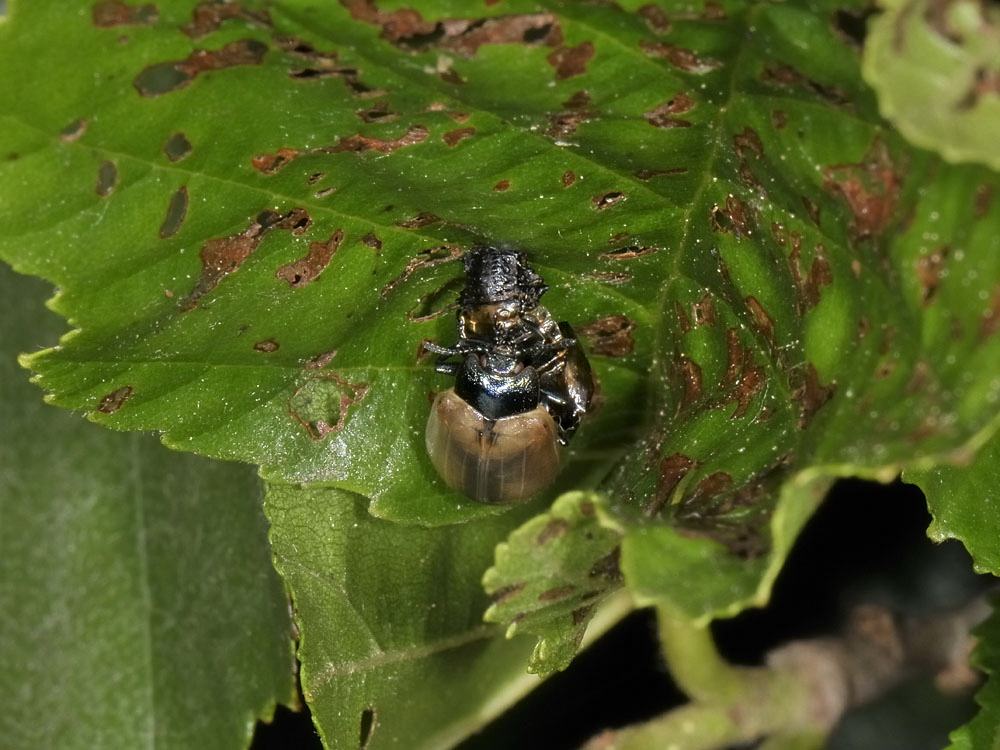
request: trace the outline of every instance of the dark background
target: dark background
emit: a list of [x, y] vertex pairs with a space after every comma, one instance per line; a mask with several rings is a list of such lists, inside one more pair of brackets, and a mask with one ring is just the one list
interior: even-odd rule
[[[721, 651], [735, 663], [757, 664], [766, 651], [789, 640], [833, 633], [851, 606], [863, 602], [883, 603], [903, 613], [917, 614], [959, 606], [989, 584], [974, 574], [968, 556], [956, 541], [936, 546], [925, 537], [930, 520], [922, 493], [915, 487], [898, 482], [888, 485], [845, 479], [837, 483], [798, 541], [776, 584], [770, 606], [715, 624], [714, 629]], [[566, 671], [553, 676], [517, 705], [460, 746], [460, 750], [543, 749], [558, 750], [575, 748], [603, 729], [646, 720], [684, 701], [668, 674], [659, 655], [652, 611], [634, 613], [580, 655]], [[829, 750], [938, 750], [947, 744], [947, 733], [971, 717], [975, 710], [971, 696], [941, 696], [928, 678], [911, 681], [872, 704], [847, 716], [830, 739]], [[272, 725], [259, 724], [252, 750], [321, 749], [308, 715], [280, 709]]]

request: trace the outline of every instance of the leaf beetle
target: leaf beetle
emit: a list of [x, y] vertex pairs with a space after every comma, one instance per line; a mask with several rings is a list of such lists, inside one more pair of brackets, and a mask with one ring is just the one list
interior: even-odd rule
[[596, 386], [592, 370], [568, 323], [556, 321], [538, 301], [548, 288], [540, 276], [529, 267], [523, 253], [503, 248], [476, 246], [464, 256], [465, 285], [460, 294], [457, 321], [458, 340], [451, 348], [424, 341], [424, 350], [437, 354], [436, 371], [455, 377], [454, 387], [437, 394], [426, 427], [426, 446], [433, 465], [447, 485], [478, 501], [498, 503], [526, 500], [552, 483], [559, 471], [560, 447], [568, 442], [591, 405]]

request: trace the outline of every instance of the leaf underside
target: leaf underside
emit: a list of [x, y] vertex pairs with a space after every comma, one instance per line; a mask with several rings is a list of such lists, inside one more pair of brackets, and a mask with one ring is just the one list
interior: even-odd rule
[[212, 748], [236, 750], [247, 747], [257, 718], [269, 720], [277, 703], [296, 704], [288, 599], [271, 565], [264, 518], [259, 505], [259, 483], [251, 468], [168, 452], [151, 436], [113, 434], [43, 405], [14, 358], [18, 351], [55, 340], [63, 324], [41, 306], [49, 287], [0, 267], [0, 530], [3, 565], [0, 588], [0, 685], [6, 701], [0, 725], [4, 748], [87, 748], [103, 747]]

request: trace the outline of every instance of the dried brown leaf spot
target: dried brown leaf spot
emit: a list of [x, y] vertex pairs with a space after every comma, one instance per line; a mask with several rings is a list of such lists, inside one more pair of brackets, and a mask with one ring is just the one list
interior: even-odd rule
[[94, 5], [92, 12], [92, 20], [94, 25], [101, 28], [108, 28], [131, 25], [152, 25], [158, 20], [158, 9], [154, 4], [148, 3], [137, 5], [130, 5], [120, 0], [105, 0]]
[[271, 175], [275, 174], [285, 167], [289, 163], [298, 157], [300, 153], [298, 149], [282, 147], [275, 153], [257, 155], [252, 158], [251, 164], [254, 169], [264, 174]]
[[175, 235], [180, 229], [186, 217], [189, 200], [188, 191], [186, 186], [182, 186], [174, 192], [168, 205], [166, 215], [159, 231], [160, 238], [166, 239]]
[[705, 326], [713, 326], [716, 321], [716, 311], [714, 303], [714, 298], [711, 293], [706, 291], [700, 300], [692, 303], [691, 310], [691, 317], [694, 327]]
[[60, 131], [59, 138], [63, 143], [72, 143], [78, 141], [86, 133], [88, 126], [88, 121], [84, 118], [78, 118], [65, 127]]
[[929, 306], [936, 296], [943, 274], [946, 262], [951, 250], [950, 246], [942, 246], [927, 254], [923, 255], [917, 260], [916, 269], [918, 280], [922, 289], [922, 305]]
[[980, 325], [980, 338], [985, 339], [991, 337], [997, 333], [1000, 328], [1000, 283], [993, 290], [988, 306], [981, 316]]
[[442, 135], [442, 139], [446, 145], [452, 148], [456, 146], [462, 141], [473, 136], [476, 132], [476, 127], [464, 127], [453, 130], [447, 132]]
[[572, 47], [561, 45], [551, 52], [547, 57], [547, 61], [555, 70], [556, 80], [563, 80], [585, 73], [588, 65], [595, 53], [594, 45], [588, 40]]
[[406, 229], [419, 229], [439, 223], [442, 221], [441, 217], [431, 212], [421, 212], [411, 218], [397, 223], [396, 226]]
[[356, 111], [356, 115], [365, 123], [389, 123], [398, 119], [399, 115], [395, 112], [391, 111], [386, 103], [382, 103], [373, 107]]
[[681, 480], [694, 468], [699, 464], [696, 460], [682, 454], [677, 453], [664, 457], [659, 462], [656, 490], [644, 510], [646, 517], [655, 517], [668, 504]]
[[379, 292], [383, 298], [394, 291], [396, 287], [405, 282], [414, 274], [422, 270], [456, 260], [462, 256], [462, 251], [460, 247], [451, 245], [443, 245], [430, 248], [419, 252], [415, 257], [410, 259], [401, 274], [392, 280]]
[[727, 331], [727, 366], [722, 385], [725, 393], [723, 403], [735, 402], [736, 408], [731, 415], [733, 419], [741, 417], [746, 413], [754, 396], [760, 392], [765, 384], [765, 370], [755, 363], [751, 349], [743, 345], [736, 329], [730, 327]]
[[645, 21], [648, 27], [657, 34], [667, 34], [671, 29], [671, 24], [669, 18], [664, 10], [657, 5], [650, 3], [640, 7], [638, 13]]
[[426, 140], [429, 135], [428, 129], [421, 125], [411, 125], [403, 135], [395, 139], [381, 139], [358, 134], [343, 138], [334, 146], [316, 150], [332, 153], [347, 152], [358, 153], [373, 151], [383, 154], [388, 154], [400, 149], [420, 143]]
[[105, 197], [111, 195], [117, 185], [118, 179], [118, 170], [116, 164], [111, 161], [103, 161], [99, 167], [95, 190], [98, 196]]
[[756, 215], [750, 205], [730, 194], [723, 205], [715, 204], [710, 210], [710, 224], [714, 232], [730, 233], [737, 238], [741, 238], [752, 235], [756, 228]]
[[184, 60], [152, 64], [138, 74], [134, 80], [134, 86], [142, 96], [155, 97], [184, 88], [202, 73], [241, 66], [259, 65], [268, 51], [268, 46], [259, 40], [245, 39], [228, 43], [219, 50], [197, 49]]
[[631, 283], [634, 277], [631, 273], [623, 272], [599, 271], [585, 274], [585, 277], [599, 282], [613, 286], [619, 286]]
[[773, 346], [774, 344], [774, 321], [761, 304], [753, 295], [746, 297], [745, 302], [747, 308], [750, 314], [754, 326], [761, 335]]
[[976, 189], [974, 197], [973, 210], [975, 218], [980, 219], [984, 217], [988, 214], [994, 198], [995, 190], [995, 186], [990, 183], [981, 183]]
[[799, 406], [800, 414], [798, 425], [800, 429], [804, 429], [808, 426], [819, 409], [831, 399], [835, 390], [833, 384], [825, 385], [820, 383], [818, 372], [812, 363], [806, 363], [804, 367], [797, 371], [793, 384], [792, 400]]
[[753, 158], [758, 158], [763, 156], [764, 151], [762, 142], [757, 132], [748, 126], [733, 136], [733, 143], [738, 157], [742, 159]]
[[218, 30], [226, 20], [240, 20], [269, 29], [273, 25], [267, 10], [255, 11], [247, 9], [240, 2], [218, 2], [218, 0], [208, 0], [197, 5], [192, 12], [192, 18], [191, 22], [182, 27], [182, 31], [193, 39], [198, 39]]
[[97, 408], [98, 412], [105, 414], [112, 414], [119, 410], [133, 394], [134, 390], [132, 386], [126, 385], [104, 396], [101, 400]]
[[542, 546], [555, 539], [562, 537], [571, 529], [570, 524], [567, 520], [560, 518], [552, 518], [543, 528], [536, 538], [536, 545]]
[[610, 250], [603, 253], [599, 256], [602, 260], [611, 261], [631, 260], [635, 258], [653, 254], [661, 249], [655, 246], [627, 245]]
[[790, 66], [782, 64], [765, 66], [760, 79], [766, 84], [781, 88], [805, 90], [818, 96], [831, 104], [842, 106], [850, 103], [851, 99], [845, 91], [837, 86], [820, 83], [806, 76]]
[[504, 179], [497, 182], [493, 187], [493, 192], [506, 192], [510, 187], [511, 184], [509, 179]]
[[698, 364], [686, 356], [680, 355], [676, 361], [675, 368], [676, 375], [682, 390], [679, 406], [679, 410], [685, 410], [694, 404], [702, 397], [702, 370]]
[[354, 19], [381, 27], [383, 38], [401, 47], [412, 50], [441, 49], [455, 52], [466, 57], [472, 57], [482, 45], [519, 43], [556, 45], [561, 41], [561, 31], [554, 16], [549, 13], [516, 14], [484, 18], [447, 18], [436, 22], [426, 21], [418, 10], [407, 8], [386, 12], [379, 9], [373, 0], [341, 0]]
[[614, 191], [592, 197], [592, 206], [597, 210], [604, 210], [619, 204], [626, 199], [626, 195], [618, 191]]
[[587, 574], [590, 579], [601, 579], [611, 582], [620, 581], [622, 578], [622, 573], [620, 567], [620, 562], [621, 550], [620, 546], [616, 546], [608, 554], [594, 562]]
[[574, 184], [577, 178], [574, 172], [570, 170], [566, 170], [561, 177], [561, 181], [564, 187], [569, 187]]
[[878, 139], [860, 163], [826, 167], [823, 171], [825, 189], [845, 202], [852, 216], [850, 230], [851, 238], [857, 241], [880, 235], [892, 222], [898, 201], [902, 177], [891, 159], [887, 147]]
[[784, 110], [776, 109], [771, 111], [771, 122], [773, 127], [777, 130], [781, 130], [786, 127], [788, 120], [788, 115]]
[[679, 302], [675, 301], [674, 304], [674, 312], [676, 320], [677, 328], [681, 335], [689, 333], [692, 329], [692, 322], [685, 309]]
[[334, 359], [337, 353], [337, 349], [321, 353], [311, 358], [304, 364], [304, 368], [308, 370], [323, 369]]
[[647, 40], [641, 40], [640, 46], [647, 56], [656, 59], [663, 59], [676, 68], [685, 72], [702, 75], [717, 69], [721, 66], [720, 62], [711, 58], [701, 56], [689, 49], [662, 42], [651, 42]]
[[191, 293], [180, 303], [181, 311], [189, 311], [197, 307], [203, 297], [213, 291], [225, 277], [237, 271], [256, 249], [269, 231], [276, 229], [289, 231], [295, 234], [300, 234], [306, 230], [312, 221], [305, 209], [296, 208], [282, 215], [269, 210], [260, 213], [245, 231], [226, 237], [208, 240], [202, 247], [200, 253], [202, 272]]
[[280, 343], [273, 339], [268, 339], [257, 342], [253, 345], [254, 350], [263, 353], [272, 353], [276, 351], [280, 348]]
[[634, 174], [636, 178], [643, 181], [647, 181], [660, 176], [666, 176], [684, 174], [688, 172], [687, 167], [676, 167], [664, 169], [643, 169], [637, 170]]
[[323, 272], [342, 243], [344, 238], [344, 232], [338, 228], [326, 242], [310, 242], [308, 253], [303, 258], [280, 267], [276, 272], [277, 277], [286, 281], [293, 288], [301, 288], [310, 284]]
[[164, 144], [163, 150], [168, 160], [174, 163], [181, 161], [187, 157], [192, 151], [192, 145], [184, 133], [178, 132], [171, 135]]
[[288, 408], [290, 416], [304, 428], [311, 439], [320, 441], [330, 434], [340, 432], [345, 426], [350, 408], [364, 399], [370, 387], [367, 383], [352, 383], [335, 371], [323, 370], [309, 377], [293, 394], [289, 401]]
[[644, 117], [649, 124], [655, 127], [662, 128], [691, 127], [691, 122], [684, 119], [677, 118], [676, 115], [686, 113], [695, 107], [695, 101], [682, 91], [658, 107], [644, 113]]
[[490, 596], [491, 601], [496, 604], [503, 604], [517, 596], [526, 586], [526, 582], [519, 582], [502, 587], [494, 591]]
[[554, 587], [542, 592], [538, 596], [538, 601], [548, 603], [563, 600], [574, 594], [576, 590], [576, 586], [572, 584], [567, 584], [562, 586]]
[[819, 303], [823, 287], [832, 283], [832, 271], [825, 253], [825, 247], [821, 244], [815, 245], [815, 254], [807, 273], [803, 268], [801, 255], [802, 251], [802, 236], [797, 232], [789, 232], [787, 236], [791, 247], [791, 251], [788, 258], [788, 264], [796, 293], [796, 309], [801, 316]]
[[636, 326], [633, 320], [624, 315], [618, 314], [598, 319], [590, 323], [577, 328], [577, 332], [587, 343], [590, 350], [597, 355], [613, 357], [622, 357], [631, 354], [634, 350], [635, 344], [633, 332]]

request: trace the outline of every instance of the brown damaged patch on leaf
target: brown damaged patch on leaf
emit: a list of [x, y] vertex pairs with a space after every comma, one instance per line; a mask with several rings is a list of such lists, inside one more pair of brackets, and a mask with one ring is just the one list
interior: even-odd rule
[[[320, 51], [307, 42], [294, 37], [283, 37], [278, 39], [281, 49], [289, 55], [305, 63], [305, 67], [296, 67], [289, 69], [288, 76], [296, 81], [313, 81], [334, 78], [342, 80], [350, 93], [359, 99], [371, 99], [383, 96], [386, 92], [369, 86], [360, 79], [360, 71], [356, 68], [338, 64], [339, 56], [336, 51]], [[396, 119], [388, 114], [377, 121], [386, 122]]]
[[596, 113], [590, 106], [591, 101], [589, 93], [584, 90], [575, 92], [563, 105], [564, 110], [549, 116], [549, 124], [546, 130], [546, 135], [557, 140], [562, 140], [573, 134], [581, 124], [588, 121], [594, 117]]
[[594, 57], [595, 49], [591, 41], [586, 41], [572, 47], [560, 46], [547, 56], [547, 61], [555, 70], [556, 80], [563, 80], [585, 73], [590, 60]]
[[442, 135], [442, 139], [446, 145], [452, 148], [456, 146], [462, 141], [473, 136], [476, 132], [476, 127], [466, 127], [448, 131]]
[[679, 453], [664, 457], [659, 461], [657, 484], [654, 494], [644, 511], [646, 517], [654, 517], [667, 505], [681, 481], [693, 468], [697, 467], [698, 462], [691, 458]]
[[396, 226], [406, 229], [419, 229], [442, 222], [442, 218], [431, 212], [421, 212], [409, 219], [397, 222]]
[[832, 271], [825, 253], [825, 247], [821, 244], [815, 245], [815, 254], [808, 272], [804, 272], [801, 259], [802, 245], [802, 237], [798, 232], [788, 232], [788, 239], [791, 246], [791, 250], [788, 259], [788, 264], [796, 292], [796, 308], [799, 315], [803, 315], [819, 303], [823, 287], [832, 283]]
[[691, 121], [677, 118], [676, 115], [683, 114], [695, 108], [695, 101], [684, 92], [680, 92], [666, 102], [651, 110], [644, 113], [644, 117], [649, 124], [658, 128], [691, 127]]
[[773, 320], [757, 299], [753, 296], [749, 296], [745, 298], [745, 303], [753, 321], [754, 326], [763, 337], [773, 346], [774, 344], [774, 324]]
[[563, 174], [561, 178], [562, 185], [565, 187], [569, 187], [574, 184], [577, 178], [574, 172], [570, 170], [566, 170]]
[[85, 135], [88, 127], [88, 120], [84, 118], [78, 118], [65, 127], [60, 131], [59, 140], [65, 143], [72, 143], [77, 141]]
[[552, 602], [565, 599], [575, 593], [577, 586], [570, 584], [554, 587], [542, 592], [538, 595], [538, 601], [543, 602]]
[[280, 267], [276, 272], [277, 277], [286, 281], [293, 288], [302, 288], [313, 282], [325, 269], [340, 246], [344, 238], [344, 232], [338, 228], [326, 242], [310, 242], [308, 254], [300, 259]]
[[192, 152], [192, 145], [184, 133], [178, 132], [171, 135], [165, 143], [163, 149], [164, 153], [170, 162], [175, 163], [183, 160]]
[[383, 103], [376, 106], [366, 109], [357, 110], [355, 113], [362, 121], [369, 124], [374, 123], [390, 123], [396, 121], [399, 115], [389, 109], [387, 104]]
[[820, 382], [818, 373], [813, 363], [806, 363], [804, 367], [799, 370], [795, 380], [792, 398], [799, 406], [800, 414], [798, 425], [800, 429], [805, 429], [811, 422], [818, 410], [832, 398], [835, 389], [833, 384], [823, 386]]
[[510, 187], [510, 180], [504, 179], [497, 182], [492, 188], [494, 192], [506, 192]]
[[302, 151], [292, 148], [283, 147], [273, 154], [262, 154], [254, 156], [251, 161], [254, 168], [267, 174], [274, 174], [282, 170], [296, 159], [303, 156], [347, 152], [360, 154], [369, 151], [385, 154], [391, 153], [399, 149], [421, 143], [429, 137], [429, 130], [421, 125], [411, 125], [403, 135], [395, 139], [383, 139], [357, 134], [341, 138], [335, 144]]
[[141, 95], [147, 97], [157, 97], [186, 87], [202, 73], [242, 66], [260, 65], [268, 51], [268, 46], [262, 42], [254, 39], [246, 39], [228, 43], [219, 50], [196, 49], [185, 60], [152, 64], [146, 68], [135, 77], [133, 84]]
[[900, 173], [890, 156], [888, 149], [881, 140], [876, 140], [863, 160], [859, 163], [829, 166], [823, 169], [825, 189], [845, 202], [852, 216], [850, 230], [851, 238], [857, 241], [877, 236], [887, 229], [894, 217], [902, 181]]
[[754, 210], [745, 202], [730, 194], [726, 199], [725, 204], [721, 206], [716, 203], [710, 210], [710, 224], [714, 232], [729, 233], [738, 239], [752, 235], [756, 228], [756, 218]]
[[713, 326], [716, 321], [716, 312], [714, 302], [714, 298], [711, 293], [706, 291], [700, 300], [692, 304], [691, 311], [691, 316], [694, 327], [705, 326]]
[[567, 520], [560, 518], [552, 518], [543, 528], [536, 539], [536, 544], [540, 546], [544, 545], [553, 540], [564, 536], [570, 529], [570, 524]]
[[976, 188], [974, 199], [973, 210], [975, 218], [980, 219], [987, 215], [991, 207], [995, 192], [995, 186], [989, 183], [982, 183]]
[[689, 49], [662, 42], [651, 42], [647, 40], [641, 40], [640, 46], [645, 54], [652, 58], [665, 60], [674, 67], [684, 72], [702, 75], [717, 69], [721, 66], [721, 62], [708, 57], [701, 56]]
[[675, 167], [664, 169], [642, 169], [638, 170], [633, 174], [636, 178], [643, 181], [647, 181], [660, 176], [666, 176], [684, 174], [688, 172], [687, 167]]
[[263, 353], [272, 353], [276, 351], [280, 348], [280, 343], [273, 339], [268, 339], [257, 342], [253, 345], [254, 350]]
[[264, 174], [271, 175], [275, 174], [282, 169], [289, 163], [298, 157], [300, 153], [298, 149], [282, 147], [277, 152], [270, 154], [263, 154], [252, 157], [251, 164], [254, 169]]
[[377, 252], [381, 251], [383, 244], [382, 242], [374, 232], [368, 232], [361, 240], [363, 244]]
[[635, 344], [633, 332], [636, 327], [634, 321], [624, 315], [619, 314], [601, 318], [590, 323], [577, 328], [578, 333], [587, 342], [588, 346], [593, 353], [601, 356], [618, 357], [627, 356], [633, 352]]
[[634, 278], [632, 274], [625, 272], [599, 271], [585, 274], [585, 277], [599, 282], [614, 286], [621, 286], [632, 282]]
[[334, 359], [337, 354], [337, 350], [326, 351], [313, 357], [304, 363], [304, 368], [308, 370], [323, 369]]
[[237, 271], [256, 249], [267, 233], [275, 229], [286, 230], [298, 235], [306, 230], [312, 221], [305, 209], [297, 208], [283, 214], [279, 214], [273, 211], [267, 210], [258, 215], [245, 231], [231, 236], [208, 240], [202, 247], [200, 254], [202, 265], [202, 273], [191, 293], [180, 303], [180, 310], [187, 312], [198, 306], [202, 298], [213, 291], [226, 276]]
[[681, 355], [678, 359], [676, 365], [676, 372], [683, 390], [679, 405], [679, 410], [685, 410], [701, 399], [702, 389], [702, 372], [700, 366], [688, 357]]
[[218, 30], [225, 21], [232, 20], [242, 20], [248, 23], [267, 28], [273, 25], [267, 10], [255, 11], [247, 9], [240, 2], [218, 2], [218, 0], [211, 0], [197, 4], [192, 13], [192, 21], [181, 28], [184, 33], [193, 39], [198, 39]]
[[616, 546], [606, 555], [598, 560], [593, 564], [588, 572], [588, 577], [592, 579], [601, 579], [611, 582], [622, 580], [622, 575], [620, 567], [620, 560], [621, 550], [620, 546]]
[[789, 65], [777, 64], [765, 67], [761, 75], [762, 82], [777, 87], [788, 89], [799, 89], [808, 91], [835, 105], [840, 106], [848, 105], [851, 101], [847, 93], [836, 86], [823, 84], [809, 78]]
[[608, 261], [615, 261], [630, 260], [639, 257], [650, 255], [658, 251], [660, 248], [653, 246], [627, 245], [602, 253], [598, 258]]
[[114, 190], [118, 181], [118, 170], [116, 164], [111, 161], [103, 161], [99, 167], [95, 190], [98, 196], [102, 197], [108, 197]]
[[802, 196], [801, 199], [807, 214], [814, 225], [820, 227], [821, 210], [819, 205], [806, 196]]
[[481, 46], [493, 44], [542, 44], [554, 46], [561, 42], [562, 34], [555, 16], [549, 13], [515, 14], [485, 18], [447, 18], [435, 22], [425, 20], [418, 10], [406, 8], [388, 12], [381, 11], [373, 0], [341, 0], [341, 4], [346, 8], [354, 19], [381, 27], [383, 39], [409, 50], [443, 49], [455, 52], [466, 57], [473, 57]]
[[158, 9], [154, 4], [130, 5], [120, 0], [107, 0], [94, 5], [92, 12], [92, 20], [94, 25], [101, 28], [111, 28], [119, 26], [136, 25], [152, 25], [158, 20]]
[[592, 205], [597, 210], [604, 210], [621, 203], [626, 199], [626, 195], [622, 192], [612, 191], [592, 198]]
[[676, 319], [677, 330], [683, 335], [689, 333], [692, 329], [692, 324], [685, 309], [680, 303], [675, 301], [674, 304], [674, 312]]
[[462, 256], [462, 251], [460, 247], [452, 245], [442, 245], [423, 250], [408, 261], [406, 266], [402, 273], [391, 281], [381, 290], [380, 294], [383, 298], [394, 291], [396, 287], [404, 283], [416, 272], [456, 260]]
[[918, 280], [922, 288], [922, 304], [926, 307], [934, 300], [943, 275], [945, 263], [952, 249], [948, 246], [943, 246], [930, 253], [920, 257], [916, 264], [916, 269]]
[[526, 586], [526, 582], [520, 582], [505, 586], [494, 591], [490, 596], [491, 601], [496, 604], [502, 604], [512, 599], [520, 593]]
[[727, 330], [727, 366], [722, 385], [725, 392], [723, 403], [735, 402], [736, 407], [730, 418], [737, 419], [746, 413], [753, 398], [761, 391], [765, 384], [765, 370], [755, 363], [752, 350], [741, 343], [737, 329], [731, 328]]
[[784, 110], [776, 109], [771, 111], [771, 118], [772, 126], [777, 130], [782, 130], [786, 127], [788, 120], [788, 115]]
[[645, 21], [648, 27], [657, 34], [667, 34], [671, 29], [671, 24], [665, 11], [660, 7], [654, 4], [650, 3], [639, 8], [637, 12]]
[[119, 410], [133, 394], [134, 390], [132, 386], [126, 385], [104, 396], [98, 406], [97, 411], [104, 414], [112, 414]]
[[159, 235], [161, 239], [166, 239], [176, 234], [180, 229], [186, 217], [189, 200], [187, 186], [181, 186], [172, 196], [163, 222], [159, 231]]
[[761, 157], [764, 153], [762, 141], [756, 131], [747, 126], [740, 133], [733, 135], [733, 143], [737, 154], [740, 158]]
[[340, 432], [345, 426], [350, 408], [364, 399], [369, 389], [369, 383], [352, 383], [335, 371], [323, 370], [307, 379], [303, 385], [295, 391], [289, 401], [288, 410], [290, 416], [304, 428], [311, 439], [318, 441], [322, 440], [330, 434]]

